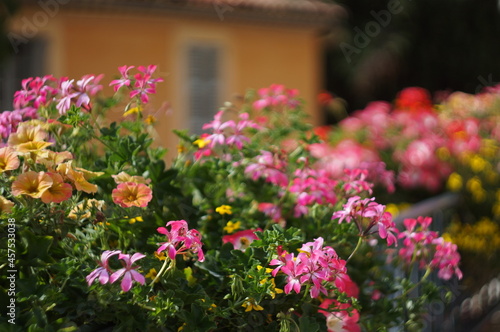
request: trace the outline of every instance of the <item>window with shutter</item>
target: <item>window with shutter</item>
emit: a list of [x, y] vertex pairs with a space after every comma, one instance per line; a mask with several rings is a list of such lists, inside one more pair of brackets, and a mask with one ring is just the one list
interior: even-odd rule
[[188, 88], [189, 128], [192, 133], [202, 134], [202, 125], [211, 121], [219, 106], [220, 79], [219, 66], [220, 51], [217, 46], [211, 45], [193, 45], [188, 47]]
[[22, 80], [29, 77], [42, 76], [45, 50], [46, 43], [40, 39], [32, 39], [28, 43], [19, 45], [19, 48], [17, 53], [5, 59], [0, 68], [0, 112], [6, 110], [12, 110], [13, 106], [12, 104], [14, 92], [20, 89]]

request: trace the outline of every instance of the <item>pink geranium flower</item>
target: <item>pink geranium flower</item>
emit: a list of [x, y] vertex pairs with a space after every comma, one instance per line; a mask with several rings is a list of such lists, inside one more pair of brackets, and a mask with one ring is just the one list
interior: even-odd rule
[[[196, 253], [200, 262], [204, 262], [204, 254], [202, 250], [201, 234], [196, 229], [188, 229], [188, 223], [184, 220], [178, 220], [174, 221], [169, 221], [165, 227], [160, 227], [156, 230], [161, 234], [166, 235], [167, 241], [161, 244], [156, 252], [159, 253], [166, 250], [170, 259], [174, 260], [177, 254]], [[169, 231], [166, 227], [170, 227]]]
[[96, 278], [99, 278], [99, 282], [102, 284], [106, 284], [109, 280], [109, 276], [111, 272], [108, 261], [113, 255], [121, 254], [121, 251], [117, 250], [113, 251], [105, 250], [101, 255], [101, 260], [99, 263], [100, 267], [96, 269], [86, 276], [86, 280], [89, 286], [91, 285]]
[[123, 276], [121, 287], [124, 292], [130, 291], [134, 280], [142, 285], [145, 283], [145, 278], [143, 275], [136, 271], [139, 267], [137, 266], [131, 266], [134, 262], [147, 256], [140, 253], [136, 253], [131, 256], [129, 254], [125, 254], [119, 253], [119, 259], [123, 261], [122, 263], [124, 267], [118, 270], [111, 275], [109, 279], [110, 283], [113, 283], [121, 277]]
[[359, 332], [362, 330], [358, 324], [359, 318], [359, 312], [355, 309], [351, 309], [351, 312], [347, 311], [350, 309], [351, 305], [347, 303], [341, 303], [336, 300], [332, 299], [326, 299], [318, 306], [322, 309], [317, 310], [326, 317], [326, 323], [328, 332]]
[[112, 191], [112, 198], [115, 203], [123, 207], [129, 207], [133, 206], [140, 207], [146, 207], [152, 198], [152, 190], [146, 185], [142, 183], [127, 182], [121, 183]]

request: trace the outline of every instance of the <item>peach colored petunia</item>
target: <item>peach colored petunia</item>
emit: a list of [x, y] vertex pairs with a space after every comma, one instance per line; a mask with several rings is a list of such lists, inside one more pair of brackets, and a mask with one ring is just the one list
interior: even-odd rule
[[112, 176], [117, 184], [128, 182], [139, 183], [148, 184], [152, 181], [149, 179], [145, 179], [144, 177], [140, 176], [132, 176], [128, 174], [125, 172], [120, 172], [120, 173], [116, 175], [112, 175]]
[[41, 125], [34, 126], [27, 123], [21, 123], [17, 129], [16, 133], [10, 135], [7, 143], [11, 146], [17, 146], [21, 144], [31, 142], [44, 141], [47, 137], [47, 132], [43, 131]]
[[64, 181], [61, 175], [57, 173], [46, 173], [51, 177], [53, 181], [52, 186], [45, 191], [41, 197], [41, 200], [45, 203], [59, 203], [63, 201], [68, 200], [72, 195], [72, 186]]
[[142, 207], [146, 207], [152, 198], [152, 191], [147, 185], [140, 183], [126, 182], [118, 185], [117, 188], [113, 189], [112, 194], [113, 201], [117, 204], [123, 207], [129, 207], [133, 206]]
[[68, 217], [75, 220], [81, 218], [88, 218], [91, 216], [91, 212], [92, 208], [94, 208], [100, 211], [102, 211], [104, 207], [105, 202], [103, 200], [89, 199], [88, 200], [80, 202], [79, 204], [72, 209], [68, 215]]
[[13, 170], [17, 169], [19, 167], [20, 163], [19, 159], [15, 150], [9, 147], [2, 147], [4, 148], [0, 148], [0, 173], [2, 173], [6, 171]]
[[41, 152], [45, 152], [44, 150], [49, 146], [53, 144], [53, 143], [42, 141], [29, 141], [31, 142], [22, 143], [16, 146], [18, 152], [23, 153], [33, 153], [40, 154]]
[[58, 165], [66, 161], [67, 160], [73, 159], [73, 156], [71, 152], [67, 151], [60, 152], [56, 152], [48, 150], [46, 155], [41, 158], [37, 159], [37, 163], [41, 163], [47, 167], [52, 167], [56, 165]]
[[73, 169], [72, 164], [72, 160], [59, 164], [57, 168], [57, 172], [68, 179], [74, 184], [76, 189], [80, 191], [83, 191], [87, 193], [93, 193], [97, 192], [98, 187], [95, 185], [88, 182], [85, 175], [87, 175], [90, 179], [91, 175], [100, 175], [101, 173], [92, 172], [84, 170], [80, 168], [78, 169], [86, 172], [76, 171], [78, 170]]
[[34, 198], [40, 198], [46, 190], [52, 186], [53, 180], [47, 173], [43, 172], [38, 173], [33, 171], [29, 171], [19, 175], [17, 179], [12, 183], [12, 195], [17, 196], [22, 195], [26, 195], [30, 196]]
[[3, 214], [7, 214], [11, 212], [14, 205], [14, 203], [3, 196], [0, 195], [0, 215]]

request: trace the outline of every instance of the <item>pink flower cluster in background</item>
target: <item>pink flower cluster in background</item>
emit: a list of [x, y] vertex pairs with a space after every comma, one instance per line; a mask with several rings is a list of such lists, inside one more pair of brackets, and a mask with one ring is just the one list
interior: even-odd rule
[[292, 290], [299, 294], [303, 285], [310, 285], [310, 296], [314, 298], [318, 297], [321, 292], [328, 297], [328, 291], [324, 283], [328, 283], [334, 285], [339, 291], [344, 292], [347, 290], [347, 283], [351, 280], [347, 274], [346, 261], [339, 258], [334, 249], [328, 246], [323, 246], [324, 239], [320, 237], [311, 242], [306, 243], [299, 249], [299, 253], [296, 257], [293, 253], [289, 253], [278, 246], [277, 253], [278, 257], [270, 261], [269, 265], [273, 266], [277, 266], [271, 273], [273, 277], [280, 272], [287, 276], [284, 292], [288, 295]]
[[460, 279], [462, 278], [462, 273], [458, 266], [461, 257], [457, 251], [457, 246], [450, 242], [446, 242], [442, 237], [438, 237], [438, 233], [428, 229], [433, 219], [429, 217], [419, 217], [416, 219], [404, 219], [405, 231], [399, 234], [399, 238], [403, 240], [403, 247], [399, 249], [399, 255], [406, 264], [418, 263], [420, 269], [430, 268], [438, 270], [438, 277], [448, 281], [454, 274]]
[[272, 84], [269, 88], [262, 88], [258, 90], [259, 99], [254, 102], [253, 105], [254, 109], [259, 110], [269, 107], [277, 108], [284, 107], [291, 108], [295, 108], [299, 105], [299, 101], [295, 98], [298, 96], [298, 89], [288, 89], [283, 85], [276, 84]]
[[123, 66], [118, 68], [121, 75], [121, 78], [111, 81], [110, 86], [113, 86], [115, 92], [123, 87], [127, 87], [131, 89], [128, 97], [133, 98], [138, 97], [143, 104], [149, 103], [149, 95], [156, 93], [156, 83], [164, 82], [162, 78], [151, 78], [157, 67], [156, 65], [150, 65], [148, 66], [138, 66], [136, 70], [140, 71], [134, 75], [129, 74], [129, 71], [136, 67], [132, 66]]

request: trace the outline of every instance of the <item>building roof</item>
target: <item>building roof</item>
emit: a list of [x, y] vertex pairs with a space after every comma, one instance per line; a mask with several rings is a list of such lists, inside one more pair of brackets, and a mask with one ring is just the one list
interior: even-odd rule
[[[118, 11], [146, 12], [180, 14], [214, 19], [222, 21], [232, 21], [237, 22], [242, 21], [265, 22], [277, 24], [297, 24], [315, 26], [328, 26], [338, 17], [344, 14], [344, 9], [338, 5], [318, 0], [73, 0], [61, 5], [61, 8], [96, 10], [103, 11], [107, 10]], [[39, 5], [37, 0], [21, 0], [26, 4]]]

